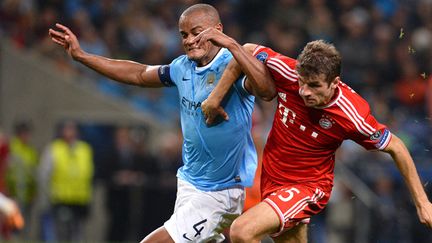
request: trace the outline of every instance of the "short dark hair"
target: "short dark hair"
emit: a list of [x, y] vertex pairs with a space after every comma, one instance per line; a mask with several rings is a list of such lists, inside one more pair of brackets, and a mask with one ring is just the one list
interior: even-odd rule
[[330, 84], [337, 76], [340, 76], [341, 70], [341, 56], [340, 54], [333, 45], [322, 40], [317, 40], [308, 43], [304, 48], [300, 55], [298, 56], [297, 61], [296, 69], [299, 75], [303, 77], [312, 77], [324, 74], [327, 82]]
[[199, 4], [195, 4], [186, 9], [181, 15], [180, 18], [184, 17], [190, 14], [197, 12], [201, 12], [205, 14], [214, 24], [217, 24], [221, 22], [219, 14], [216, 8], [215, 9], [212, 5], [200, 3]]

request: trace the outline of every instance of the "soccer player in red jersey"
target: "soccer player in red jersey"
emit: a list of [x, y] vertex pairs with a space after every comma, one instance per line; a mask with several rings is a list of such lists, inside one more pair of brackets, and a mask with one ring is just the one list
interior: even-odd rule
[[202, 43], [208, 41], [227, 48], [233, 53], [235, 60], [231, 61], [217, 86], [202, 106], [202, 110], [210, 124], [217, 114], [229, 119], [220, 104], [225, 94], [237, 76], [243, 71], [249, 79], [245, 82], [245, 88], [252, 93], [268, 101], [277, 96], [278, 104], [273, 123], [264, 151], [261, 181], [262, 202], [252, 208], [236, 219], [231, 227], [231, 241], [236, 242], [258, 242], [268, 233], [278, 242], [307, 242], [307, 227], [310, 217], [320, 212], [328, 202], [333, 184], [335, 157], [336, 150], [344, 140], [351, 139], [368, 150], [378, 150], [390, 154], [403, 177], [411, 193], [420, 221], [432, 228], [432, 206], [423, 188], [411, 156], [404, 143], [385, 126], [377, 121], [371, 114], [369, 105], [361, 96], [340, 80], [341, 56], [334, 46], [323, 41], [313, 41], [307, 44], [297, 60], [282, 55], [269, 48], [248, 43], [243, 47], [231, 38], [214, 29], [208, 29], [197, 36], [195, 41]]

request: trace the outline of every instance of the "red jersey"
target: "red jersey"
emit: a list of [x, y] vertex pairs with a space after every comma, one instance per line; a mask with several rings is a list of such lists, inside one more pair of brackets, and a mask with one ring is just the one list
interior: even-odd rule
[[[276, 85], [278, 105], [275, 114], [272, 128], [268, 137], [263, 156], [263, 175], [267, 176], [266, 180], [271, 180], [273, 184], [279, 185], [296, 184], [304, 184], [314, 186], [318, 186], [324, 190], [330, 191], [333, 184], [335, 156], [335, 152], [344, 140], [350, 139], [369, 150], [380, 150], [385, 148], [391, 139], [391, 134], [385, 125], [381, 124], [371, 115], [368, 103], [347, 85], [341, 82], [336, 90], [335, 97], [327, 105], [317, 108], [306, 107], [303, 100], [299, 94], [299, 87], [295, 70], [296, 60], [282, 55], [266, 47], [258, 46], [253, 54], [268, 67]], [[269, 193], [268, 188], [263, 188], [263, 198]]]

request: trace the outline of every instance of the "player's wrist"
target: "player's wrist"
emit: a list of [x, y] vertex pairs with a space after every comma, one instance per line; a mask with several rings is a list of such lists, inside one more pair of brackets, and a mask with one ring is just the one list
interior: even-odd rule
[[218, 107], [220, 103], [220, 99], [214, 96], [210, 97], [210, 95], [206, 101], [206, 105], [209, 109], [210, 108], [214, 109]]
[[241, 45], [236, 41], [232, 38], [230, 37], [228, 38], [229, 40], [226, 47], [228, 49], [232, 52], [235, 51], [239, 51], [242, 47], [242, 45]]
[[76, 49], [78, 50], [73, 50], [71, 53], [72, 58], [76, 61], [81, 62], [82, 62], [86, 59], [87, 53], [85, 52], [81, 49]]
[[224, 96], [218, 93], [217, 86], [209, 95], [207, 99], [206, 100], [207, 105], [213, 107], [218, 107], [222, 101], [223, 97]]

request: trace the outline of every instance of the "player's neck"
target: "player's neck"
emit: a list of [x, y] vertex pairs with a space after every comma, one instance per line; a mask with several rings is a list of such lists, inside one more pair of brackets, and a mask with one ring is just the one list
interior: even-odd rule
[[213, 61], [213, 60], [219, 52], [221, 48], [222, 47], [218, 47], [214, 46], [216, 47], [210, 49], [208, 55], [207, 55], [201, 59], [198, 63], [197, 61], [197, 66], [200, 67], [206, 66], [208, 64]]
[[339, 88], [335, 88], [332, 92], [332, 94], [330, 94], [328, 99], [325, 101], [323, 106], [325, 106], [329, 104], [335, 100], [338, 96], [339, 92]]

